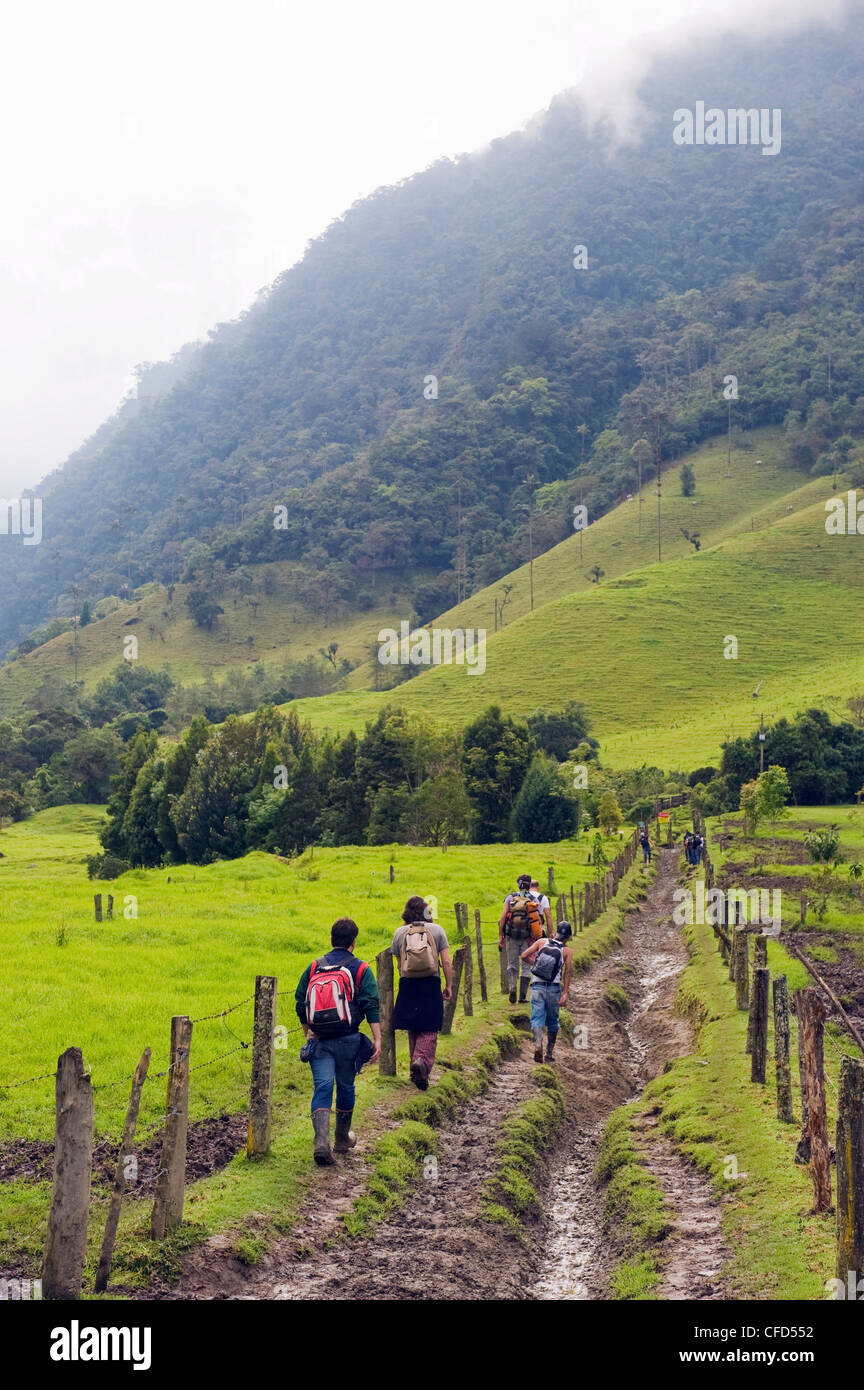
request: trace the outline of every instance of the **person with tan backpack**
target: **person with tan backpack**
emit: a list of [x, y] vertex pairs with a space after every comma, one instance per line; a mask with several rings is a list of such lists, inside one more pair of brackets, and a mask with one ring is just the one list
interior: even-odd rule
[[[392, 1029], [408, 1031], [411, 1081], [421, 1090], [427, 1089], [437, 1050], [437, 1040], [443, 1024], [443, 1005], [452, 995], [452, 966], [447, 936], [443, 928], [432, 921], [432, 913], [424, 898], [415, 895], [409, 898], [402, 913], [403, 924], [395, 931], [390, 951], [398, 963], [400, 979], [392, 1023]], [[440, 970], [444, 972], [445, 986], [442, 992]]]
[[519, 981], [519, 1002], [526, 1002], [530, 978], [530, 966], [521, 957], [530, 941], [543, 938], [543, 922], [540, 906], [540, 897], [531, 891], [532, 875], [524, 874], [517, 879], [517, 891], [507, 894], [499, 921], [499, 952], [506, 950], [506, 965], [509, 984], [509, 1001], [515, 1004], [517, 977]]

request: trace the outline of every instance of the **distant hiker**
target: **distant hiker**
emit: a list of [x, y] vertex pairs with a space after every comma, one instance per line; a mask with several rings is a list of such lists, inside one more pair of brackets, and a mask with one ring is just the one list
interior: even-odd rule
[[[314, 1085], [311, 1108], [314, 1131], [314, 1160], [320, 1165], [331, 1164], [330, 1123], [334, 1083], [336, 1090], [336, 1124], [333, 1151], [347, 1153], [357, 1141], [350, 1127], [355, 1101], [355, 1077], [364, 1063], [374, 1061], [380, 1055], [381, 1037], [378, 988], [372, 969], [353, 954], [359, 929], [351, 918], [339, 918], [331, 927], [331, 950], [304, 970], [295, 992], [296, 1010], [308, 1042], [301, 1050], [301, 1059], [310, 1063]], [[358, 1030], [364, 1017], [370, 1025], [375, 1045]]]
[[563, 921], [558, 924], [555, 937], [550, 940], [541, 939], [532, 943], [522, 955], [522, 961], [532, 966], [531, 987], [531, 1027], [535, 1046], [534, 1061], [543, 1062], [543, 1030], [546, 1029], [547, 1039], [546, 1062], [552, 1062], [559, 1026], [559, 1008], [566, 1000], [570, 982], [572, 951], [566, 943], [573, 934], [569, 922]]
[[[507, 950], [507, 971], [510, 989], [509, 1002], [516, 1003], [516, 983], [520, 970], [521, 954], [530, 939], [542, 938], [542, 922], [539, 900], [530, 890], [531, 874], [523, 874], [517, 879], [517, 891], [507, 895], [499, 921], [499, 951]], [[521, 977], [519, 983], [519, 1001], [525, 1003], [530, 977], [530, 966], [521, 959]]]
[[[396, 929], [390, 949], [398, 964], [400, 981], [392, 1022], [393, 1030], [406, 1030], [408, 1034], [411, 1079], [419, 1090], [426, 1090], [435, 1059], [438, 1039], [443, 1023], [443, 1005], [452, 995], [452, 966], [447, 936], [443, 928], [432, 920], [432, 913], [423, 896], [411, 896], [406, 903], [402, 915], [403, 925]], [[445, 987], [441, 992], [440, 969], [444, 971]]]
[[688, 831], [684, 833], [683, 842], [683, 847], [687, 863], [692, 865], [693, 839], [693, 835]]
[[643, 854], [643, 863], [650, 863], [651, 857], [651, 844], [647, 833], [644, 829], [640, 834], [639, 841]]
[[530, 886], [531, 893], [538, 899], [541, 915], [545, 922], [547, 936], [553, 935], [553, 928], [550, 903], [548, 897], [542, 893], [538, 879], [532, 879]]
[[701, 860], [701, 856], [704, 845], [704, 841], [702, 836], [697, 833], [692, 836], [692, 851], [693, 857], [692, 861], [697, 867]]

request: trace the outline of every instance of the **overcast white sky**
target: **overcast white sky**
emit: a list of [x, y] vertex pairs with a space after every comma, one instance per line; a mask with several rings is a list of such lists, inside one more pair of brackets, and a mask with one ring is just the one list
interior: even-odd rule
[[[558, 92], [589, 80], [607, 101], [614, 86], [602, 72], [613, 62], [638, 76], [652, 43], [663, 46], [728, 25], [754, 32], [754, 0], [456, 0], [335, 0], [147, 0], [21, 0], [0, 25], [3, 217], [0, 221], [0, 369], [0, 496], [12, 497], [64, 460], [120, 402], [136, 362], [161, 360], [220, 321], [234, 317], [352, 201], [425, 167], [439, 156], [475, 149], [519, 126]], [[763, 34], [789, 26], [792, 15], [837, 13], [843, 0], [761, 0], [757, 21]]]

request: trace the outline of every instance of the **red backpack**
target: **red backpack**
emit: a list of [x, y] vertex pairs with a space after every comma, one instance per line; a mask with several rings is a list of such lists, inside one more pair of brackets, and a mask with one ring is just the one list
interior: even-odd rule
[[366, 962], [357, 961], [336, 966], [328, 964], [325, 960], [316, 960], [312, 963], [306, 994], [306, 1015], [308, 1024], [319, 1037], [332, 1037], [344, 1035], [356, 1030], [360, 1020], [355, 1003], [356, 991], [364, 972], [368, 969]]

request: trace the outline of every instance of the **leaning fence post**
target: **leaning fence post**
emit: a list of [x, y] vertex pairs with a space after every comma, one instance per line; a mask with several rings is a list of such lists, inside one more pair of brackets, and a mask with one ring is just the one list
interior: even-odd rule
[[460, 947], [452, 954], [452, 972], [453, 980], [451, 996], [450, 1000], [445, 1003], [444, 1012], [444, 1018], [441, 1031], [443, 1035], [451, 1033], [457, 1003], [464, 958], [464, 947]]
[[770, 973], [765, 967], [754, 968], [751, 1013], [753, 1024], [751, 1064], [751, 1082], [764, 1084], [766, 1079], [769, 983]]
[[814, 1188], [814, 1212], [827, 1211], [831, 1204], [830, 1154], [827, 1132], [827, 1121], [824, 1076], [824, 1050], [823, 1029], [826, 1010], [815, 989], [809, 987], [796, 993], [796, 1005], [799, 1027], [799, 1049], [803, 1048], [808, 1115], [808, 1135], [810, 1143], [810, 1167]]
[[250, 1096], [250, 1108], [247, 1137], [247, 1157], [267, 1153], [271, 1140], [271, 1106], [274, 1071], [274, 1036], [276, 1025], [277, 977], [256, 976], [255, 991]]
[[102, 911], [102, 893], [98, 893], [94, 895], [94, 918], [96, 922], [100, 922], [103, 920]]
[[104, 1292], [107, 1287], [123, 1196], [126, 1186], [127, 1162], [131, 1155], [140, 1102], [141, 1091], [148, 1072], [151, 1056], [151, 1050], [148, 1046], [144, 1051], [134, 1074], [132, 1086], [116, 1168], [114, 1182], [94, 1287], [96, 1292]]
[[864, 1276], [864, 1061], [844, 1056], [841, 1063], [836, 1142], [837, 1189], [837, 1255], [836, 1276], [848, 1289], [848, 1298], [857, 1298], [858, 1283]]
[[391, 949], [387, 948], [376, 955], [376, 971], [379, 996], [381, 1039], [381, 1050], [379, 1060], [379, 1075], [396, 1075], [396, 1058], [395, 1035], [392, 1025], [394, 1002], [394, 974], [393, 957]]
[[786, 975], [781, 975], [773, 980], [774, 1037], [777, 1098], [777, 1118], [784, 1123], [792, 1123], [794, 1119], [792, 1097], [790, 1060], [788, 992]]
[[80, 1295], [86, 1254], [91, 1175], [93, 1120], [93, 1093], [89, 1075], [85, 1072], [81, 1049], [69, 1048], [59, 1057], [55, 1079], [55, 1138], [52, 1192], [42, 1273], [43, 1298], [59, 1300], [77, 1300]]
[[481, 915], [479, 909], [475, 909], [475, 934], [478, 969], [482, 1002], [486, 1002], [488, 998], [487, 980], [484, 960], [481, 925]]
[[167, 1231], [181, 1224], [184, 1198], [188, 1117], [188, 1093], [189, 1059], [192, 1035], [192, 1023], [188, 1016], [173, 1016], [171, 1023], [171, 1042], [166, 1104], [166, 1112], [159, 1172], [157, 1176], [151, 1222], [151, 1235], [153, 1239], [162, 1239]]
[[463, 1004], [463, 1011], [466, 1017], [473, 1017], [473, 958], [470, 937], [466, 936], [463, 942], [462, 949], [464, 957]]

